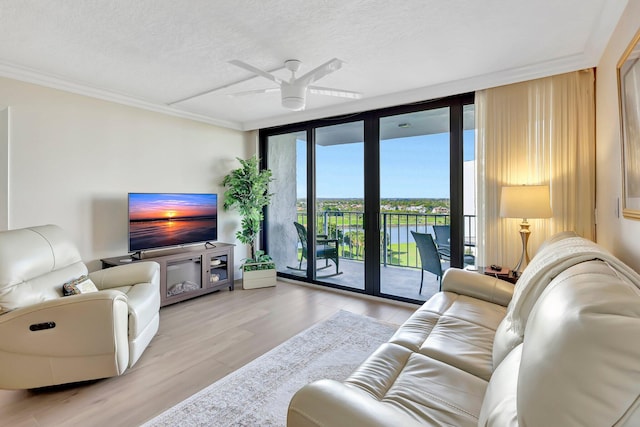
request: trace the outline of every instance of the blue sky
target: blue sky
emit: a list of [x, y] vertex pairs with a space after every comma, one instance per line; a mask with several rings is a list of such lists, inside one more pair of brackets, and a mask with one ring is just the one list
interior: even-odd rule
[[[380, 148], [381, 170], [381, 198], [449, 198], [449, 133], [386, 140], [381, 142]], [[330, 146], [316, 146], [317, 198], [363, 198], [364, 192], [363, 142]], [[304, 198], [306, 194], [306, 142], [298, 141], [297, 154], [298, 186], [298, 198]], [[464, 160], [474, 160], [474, 130], [464, 131]]]

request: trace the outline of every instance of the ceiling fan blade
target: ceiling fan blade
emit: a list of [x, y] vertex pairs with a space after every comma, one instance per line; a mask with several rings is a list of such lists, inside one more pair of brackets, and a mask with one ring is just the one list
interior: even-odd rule
[[268, 93], [277, 92], [281, 90], [278, 88], [267, 88], [265, 89], [261, 89], [245, 91], [228, 94], [227, 95], [227, 96], [232, 97], [239, 97], [256, 94]]
[[251, 65], [243, 62], [239, 60], [232, 60], [228, 62], [246, 70], [275, 82], [275, 83], [280, 84], [282, 83], [282, 80], [275, 76]]
[[335, 58], [329, 61], [310, 71], [299, 78], [296, 79], [296, 85], [298, 82], [306, 86], [311, 84], [329, 74], [341, 68], [343, 63], [344, 62], [336, 58]]
[[355, 99], [359, 99], [362, 97], [362, 93], [358, 92], [332, 88], [313, 86], [309, 86], [308, 88], [311, 93], [315, 94], [331, 96], [346, 98]]

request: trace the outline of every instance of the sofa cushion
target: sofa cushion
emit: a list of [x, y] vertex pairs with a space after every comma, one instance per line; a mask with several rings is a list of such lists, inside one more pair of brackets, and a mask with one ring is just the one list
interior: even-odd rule
[[412, 351], [400, 345], [385, 343], [346, 380], [345, 384], [355, 387], [369, 394], [376, 401], [381, 401], [410, 416], [419, 419], [426, 425], [477, 426], [482, 400], [486, 390], [487, 382], [476, 376], [442, 362]]
[[487, 388], [480, 414], [478, 426], [481, 427], [496, 426], [505, 427], [518, 427], [517, 408], [517, 391], [518, 377], [522, 351], [522, 344], [521, 344], [508, 354], [494, 372]]
[[492, 355], [493, 341], [497, 328], [506, 313], [506, 307], [481, 300], [449, 292], [440, 292], [420, 307], [398, 330], [389, 342], [401, 345], [411, 350], [456, 367], [488, 381], [493, 371], [493, 359]]
[[616, 272], [603, 261], [588, 261], [569, 268], [557, 276], [542, 293], [531, 313], [525, 332], [518, 384], [518, 414], [521, 425], [603, 426], [620, 425], [633, 425], [620, 420], [638, 419], [637, 408], [640, 395], [640, 290], [620, 278]]

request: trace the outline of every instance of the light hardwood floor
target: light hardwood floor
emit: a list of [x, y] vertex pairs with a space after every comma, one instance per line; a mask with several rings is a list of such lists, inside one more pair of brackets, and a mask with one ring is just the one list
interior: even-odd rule
[[279, 281], [277, 287], [249, 290], [223, 291], [162, 308], [160, 312], [160, 331], [135, 366], [122, 376], [82, 384], [27, 391], [0, 390], [0, 426], [137, 426], [268, 351], [296, 334], [342, 310], [365, 315], [396, 324], [403, 323], [417, 307], [398, 303], [370, 299]]

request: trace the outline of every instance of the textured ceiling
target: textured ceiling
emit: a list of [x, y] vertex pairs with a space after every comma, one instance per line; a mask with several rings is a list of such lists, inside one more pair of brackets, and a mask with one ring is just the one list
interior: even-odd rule
[[[58, 0], [0, 0], [0, 75], [240, 129], [253, 129], [429, 99], [594, 66], [595, 66], [627, 2], [623, 0], [327, 0], [314, 1], [288, 0], [108, 0], [80, 1]], [[363, 92], [363, 98], [357, 101], [309, 94], [305, 111], [293, 112], [281, 108], [279, 93], [259, 94], [233, 98], [227, 94], [276, 86], [264, 78], [247, 79], [252, 74], [228, 63], [235, 58], [266, 70], [278, 69], [286, 59], [300, 59], [303, 63], [299, 75], [335, 57], [347, 62], [341, 69], [318, 81], [317, 85]], [[216, 88], [220, 89], [185, 102], [172, 102]], [[288, 78], [288, 71], [275, 72], [282, 78]]]

